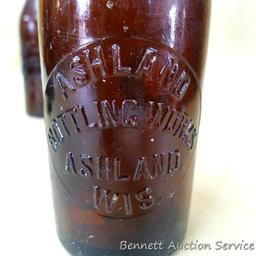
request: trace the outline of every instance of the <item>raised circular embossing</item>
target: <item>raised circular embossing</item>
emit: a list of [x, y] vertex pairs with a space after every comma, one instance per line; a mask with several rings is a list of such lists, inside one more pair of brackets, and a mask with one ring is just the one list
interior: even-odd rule
[[146, 214], [155, 208], [173, 198], [180, 185], [190, 170], [196, 143], [200, 114], [201, 97], [197, 79], [189, 63], [172, 49], [164, 45], [146, 40], [137, 38], [124, 39], [118, 38], [108, 38], [96, 41], [76, 49], [66, 56], [57, 64], [48, 81], [45, 93], [46, 121], [51, 160], [57, 175], [66, 189], [72, 196], [76, 200], [95, 213], [112, 218], [131, 218]]

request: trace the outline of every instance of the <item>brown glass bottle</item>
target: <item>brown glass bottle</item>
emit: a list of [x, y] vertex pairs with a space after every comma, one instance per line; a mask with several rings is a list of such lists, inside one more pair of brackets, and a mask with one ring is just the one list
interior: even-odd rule
[[38, 0], [27, 0], [23, 9], [20, 22], [20, 30], [21, 40], [22, 56], [23, 72], [25, 85], [26, 105], [27, 111], [30, 115], [39, 117], [43, 116], [43, 102], [42, 89], [41, 74], [40, 65], [39, 50], [38, 39], [37, 16], [37, 4]]
[[[61, 242], [72, 255], [133, 255], [171, 255], [173, 250], [167, 248], [170, 242], [181, 242], [185, 234], [189, 211], [196, 145], [200, 120], [201, 98], [201, 86], [207, 43], [210, 1], [180, 0], [139, 1], [135, 0], [90, 1], [40, 0], [40, 32], [44, 77], [45, 109], [46, 128], [50, 154], [51, 175], [58, 232]], [[146, 243], [149, 249], [128, 249], [124, 241], [132, 243]], [[150, 243], [159, 242], [153, 249]]]

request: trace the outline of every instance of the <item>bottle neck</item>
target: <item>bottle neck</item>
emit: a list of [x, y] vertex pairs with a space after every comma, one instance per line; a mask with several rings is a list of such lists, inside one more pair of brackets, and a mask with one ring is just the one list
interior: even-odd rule
[[37, 15], [38, 1], [39, 0], [27, 0], [24, 7], [24, 12], [26, 12], [30, 14], [31, 15]]
[[38, 4], [38, 0], [27, 0], [25, 4], [25, 5], [24, 9], [29, 12], [33, 13], [37, 13]]

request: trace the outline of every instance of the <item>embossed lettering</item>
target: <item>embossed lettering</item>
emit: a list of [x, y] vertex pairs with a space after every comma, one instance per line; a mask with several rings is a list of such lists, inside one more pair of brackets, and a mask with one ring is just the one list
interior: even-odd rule
[[121, 160], [119, 158], [115, 158], [114, 161], [114, 177], [116, 181], [128, 181], [130, 177], [131, 176], [127, 175], [122, 176], [121, 171]]
[[[140, 78], [152, 82], [164, 92], [171, 93], [176, 99], [181, 100], [185, 95], [192, 81], [189, 70], [187, 67], [185, 62], [176, 56], [177, 54], [170, 50], [154, 47], [153, 44], [144, 49], [143, 54], [137, 65], [132, 67], [128, 66], [123, 66], [121, 62], [121, 53], [122, 49], [118, 43], [116, 43], [109, 45], [99, 43], [85, 46], [74, 53], [73, 56], [67, 57], [68, 58], [64, 66], [55, 73], [56, 82], [52, 82], [58, 85], [64, 98], [68, 98], [68, 89], [74, 91], [78, 88], [82, 88], [86, 86], [93, 86], [91, 84], [103, 79], [105, 84], [106, 78], [117, 77], [127, 77], [139, 79]], [[135, 56], [139, 54], [138, 49], [134, 48], [130, 45], [130, 54]], [[112, 54], [107, 54], [110, 50]], [[108, 64], [112, 62], [112, 66]]]
[[186, 145], [189, 150], [192, 150], [195, 143], [196, 138], [197, 136], [197, 132], [196, 128], [192, 127], [191, 127], [186, 137], [185, 136], [185, 141]]
[[140, 202], [140, 209], [143, 210], [147, 210], [151, 208], [154, 204], [154, 199], [152, 195], [152, 189], [147, 187], [147, 188], [144, 189], [137, 194], [135, 195], [137, 200]]
[[131, 67], [122, 67], [121, 62], [120, 46], [116, 44], [112, 45], [113, 65], [113, 72], [114, 76], [129, 76], [131, 73]]
[[96, 112], [97, 116], [96, 114], [97, 118], [96, 116], [97, 121], [92, 123], [91, 126], [92, 127], [98, 128], [102, 128], [104, 127], [104, 123], [102, 115], [101, 107], [101, 105], [102, 107], [101, 102], [95, 101], [94, 103], [96, 107], [97, 112], [96, 110]]
[[[187, 61], [174, 50], [166, 45], [162, 45], [153, 41], [130, 37], [126, 38], [111, 37], [103, 39], [82, 46], [66, 55], [56, 66], [47, 84], [46, 94], [48, 128], [48, 142], [53, 152], [51, 157], [56, 163], [58, 176], [73, 197], [79, 199], [86, 209], [94, 209], [96, 213], [113, 218], [133, 218], [144, 214], [160, 205], [160, 201], [170, 199], [174, 196], [175, 189], [187, 170], [184, 166], [194, 157], [192, 151], [196, 144], [200, 105], [197, 104], [200, 99], [200, 89], [195, 73]], [[136, 149], [131, 148], [137, 139], [140, 143]], [[132, 150], [129, 157], [125, 154], [125, 150]], [[129, 138], [134, 141], [128, 146]], [[158, 186], [156, 182], [160, 182], [164, 186]], [[92, 140], [97, 137], [94, 146]], [[111, 139], [105, 139], [109, 134]], [[110, 148], [104, 150], [101, 146]], [[77, 186], [71, 186], [75, 181]]]
[[166, 79], [163, 82], [163, 89], [166, 91], [170, 91], [172, 88], [179, 70], [179, 64], [170, 56], [168, 56], [168, 58], [161, 72], [162, 73], [162, 77]]
[[106, 156], [96, 156], [92, 157], [85, 154], [78, 155], [73, 152], [69, 151], [66, 156], [65, 167], [64, 165], [65, 174], [72, 174], [76, 175], [79, 174], [83, 177], [89, 178], [94, 176], [97, 180], [104, 181], [126, 182], [131, 181], [138, 181], [142, 179], [149, 179], [153, 180], [161, 176], [166, 176], [175, 172], [179, 171], [181, 167], [181, 154], [179, 150], [172, 150], [166, 153], [156, 153], [151, 156], [145, 156], [133, 160], [134, 167], [130, 169], [126, 174], [122, 168], [122, 162], [119, 157], [115, 158], [111, 158]]
[[72, 152], [68, 152], [66, 157], [65, 172], [65, 173], [69, 174], [73, 174], [73, 175], [77, 174], [76, 166], [75, 165], [74, 154]]
[[168, 172], [171, 173], [177, 172], [177, 170], [179, 170], [181, 162], [180, 164], [180, 151], [178, 150], [174, 150], [168, 153]]
[[104, 209], [107, 214], [111, 214], [113, 211], [119, 199], [119, 194], [115, 193], [112, 196], [110, 191], [105, 189], [101, 189], [100, 187], [96, 186], [94, 186], [94, 208], [98, 210], [102, 210], [101, 209], [102, 204], [104, 204]]
[[67, 95], [66, 89], [69, 88], [71, 90], [76, 91], [76, 89], [68, 80], [61, 72], [57, 72], [55, 78], [56, 76], [56, 80], [59, 87], [61, 91], [64, 98], [67, 99], [68, 97], [68, 93]]
[[124, 195], [123, 193], [124, 206], [126, 215], [130, 216], [133, 215], [133, 208], [132, 204], [131, 195], [130, 193], [125, 193]]
[[138, 104], [136, 100], [124, 100], [122, 103], [122, 126], [128, 128], [134, 128], [138, 126], [138, 117], [137, 112], [138, 108]]
[[151, 76], [150, 75], [152, 71], [153, 65], [155, 62], [157, 58], [156, 56], [157, 50], [153, 48], [148, 48], [145, 53], [135, 73], [138, 77], [143, 76], [141, 75], [149, 76]]
[[170, 132], [172, 132], [173, 136], [176, 136], [181, 129], [182, 127], [182, 125], [185, 119], [185, 116], [183, 112], [182, 111], [178, 111], [173, 109], [172, 111], [172, 115], [171, 115], [167, 125], [165, 129], [169, 131]]
[[80, 156], [80, 160], [83, 167], [80, 168], [80, 173], [82, 176], [87, 178], [92, 176], [93, 174], [93, 160], [91, 156], [87, 156], [83, 154]]
[[85, 69], [82, 63], [81, 57], [80, 56], [76, 56], [74, 57], [73, 57], [71, 62], [70, 65], [71, 70], [75, 73], [74, 80], [75, 84], [79, 87], [83, 87], [84, 86], [88, 83], [90, 82], [90, 78], [88, 73]]
[[154, 178], [158, 176], [164, 175], [165, 170], [163, 169], [165, 168], [164, 163], [164, 158], [165, 154], [161, 154], [157, 153], [153, 155], [153, 164]]
[[186, 146], [189, 150], [193, 149], [196, 140], [197, 130], [196, 126], [193, 121], [183, 109], [179, 110], [160, 102], [149, 101], [145, 107], [144, 116], [139, 113], [138, 101], [131, 99], [127, 99], [120, 103], [115, 100], [110, 101], [108, 100], [97, 101], [93, 102], [92, 107], [85, 108], [83, 105], [78, 105], [65, 111], [65, 112], [58, 115], [53, 122], [57, 122], [56, 119], [61, 122], [56, 124], [55, 133], [53, 129], [49, 131], [49, 139], [51, 144], [55, 145], [54, 139], [58, 140], [54, 134], [59, 132], [62, 141], [64, 138], [59, 125], [62, 124], [63, 131], [69, 136], [73, 136], [74, 134], [78, 134], [89, 129], [95, 128], [100, 129], [123, 128], [131, 128], [157, 130], [163, 132], [167, 132], [172, 136], [179, 138]]
[[111, 215], [119, 212], [123, 212], [127, 217], [132, 216], [135, 208], [145, 211], [149, 210], [153, 208], [155, 202], [155, 198], [154, 198], [152, 189], [148, 187], [136, 193], [119, 193], [113, 192], [107, 189], [104, 189], [98, 186], [93, 186], [93, 194], [94, 208], [98, 211], [105, 214]]
[[[152, 129], [155, 128], [157, 128], [161, 130], [164, 130], [168, 122], [168, 121], [172, 114], [172, 109], [169, 109], [171, 108], [165, 106], [163, 103], [159, 103], [155, 104], [154, 102], [149, 102], [148, 107], [149, 105], [148, 116], [148, 127]], [[157, 105], [156, 111], [155, 109], [155, 105]]]
[[64, 137], [62, 132], [56, 119], [53, 119], [51, 122], [52, 125], [48, 132], [48, 138], [52, 148], [55, 153], [58, 149], [60, 145], [64, 140]]
[[110, 173], [111, 169], [110, 164], [110, 159], [107, 157], [97, 157], [97, 178], [101, 180], [109, 180], [110, 178]]
[[63, 125], [64, 129], [69, 136], [71, 133], [70, 129], [71, 129], [77, 133], [80, 133], [82, 128], [90, 126], [89, 125], [88, 120], [86, 114], [86, 112], [84, 106], [79, 105], [65, 111], [65, 113], [60, 114], [58, 117], [58, 119], [60, 119]]
[[102, 115], [104, 119], [104, 127], [108, 128], [113, 127], [118, 127], [118, 115], [117, 110], [115, 105], [115, 101], [112, 101], [112, 107], [108, 100], [103, 100], [105, 101], [101, 101], [102, 113]]
[[146, 157], [141, 157], [138, 161], [134, 177], [134, 180], [140, 180], [141, 176], [144, 176], [145, 179], [149, 179], [153, 177], [151, 176], [149, 171]]
[[173, 92], [176, 97], [181, 98], [184, 96], [190, 84], [191, 80], [188, 74], [184, 71], [183, 71], [180, 76], [176, 84], [175, 85]]
[[90, 76], [90, 78], [92, 82], [96, 82], [97, 81], [97, 77], [94, 70], [97, 66], [98, 67], [100, 71], [100, 75], [104, 78], [106, 74], [106, 70], [104, 57], [101, 46], [96, 46], [94, 49], [95, 55], [96, 53], [96, 57], [95, 59], [91, 61], [90, 58], [90, 51], [91, 50], [87, 49], [84, 51], [86, 64], [87, 64], [86, 67]]

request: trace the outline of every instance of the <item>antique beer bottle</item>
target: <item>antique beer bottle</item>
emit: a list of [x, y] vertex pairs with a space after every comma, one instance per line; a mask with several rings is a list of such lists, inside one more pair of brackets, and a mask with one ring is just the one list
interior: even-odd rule
[[30, 115], [42, 117], [43, 113], [43, 104], [42, 87], [40, 65], [38, 39], [37, 16], [37, 4], [38, 0], [27, 0], [23, 9], [20, 22], [20, 28], [21, 42], [22, 54], [23, 70], [25, 86], [26, 103], [27, 111]]
[[91, 1], [69, 0], [40, 0], [40, 41], [43, 67], [46, 129], [50, 155], [51, 174], [58, 232], [62, 244], [73, 255], [113, 256], [118, 255], [172, 255], [173, 249], [168, 246], [170, 242], [181, 242], [185, 234], [189, 211], [196, 145], [199, 127], [201, 102], [201, 86], [207, 42], [210, 0], [160, 0], [156, 1], [140, 0], [95, 0]]

